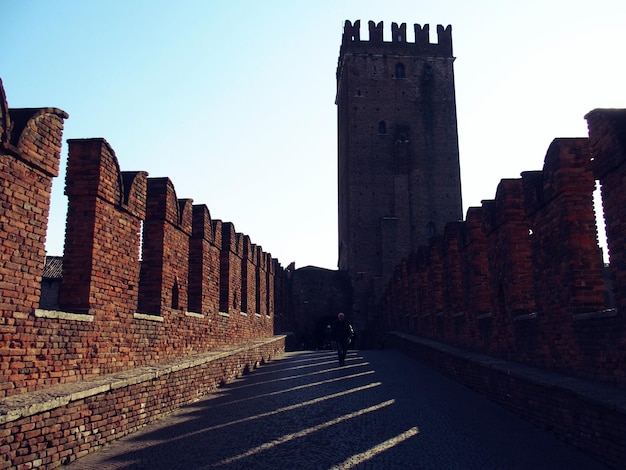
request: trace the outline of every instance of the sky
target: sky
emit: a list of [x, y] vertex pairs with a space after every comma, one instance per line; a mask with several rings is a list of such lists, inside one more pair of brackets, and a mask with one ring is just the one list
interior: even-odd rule
[[[463, 200], [464, 211], [494, 197], [500, 179], [520, 177], [522, 171], [541, 170], [546, 151], [554, 137], [587, 137], [585, 114], [595, 108], [626, 108], [626, 65], [623, 53], [626, 42], [626, 3], [622, 0], [528, 0], [524, 1], [452, 0], [315, 0], [176, 0], [0, 0], [3, 36], [0, 69], [9, 107], [56, 107], [68, 112], [63, 139], [104, 137], [114, 149], [122, 171], [147, 171], [150, 177], [170, 177], [179, 198], [189, 198], [209, 208], [212, 218], [229, 222], [286, 267], [291, 263], [337, 269], [337, 130], [335, 98], [337, 61], [344, 20], [361, 20], [361, 39], [368, 39], [367, 21], [384, 22], [385, 40], [390, 40], [391, 22], [407, 24], [408, 41], [414, 41], [412, 24], [430, 24], [432, 42], [436, 42], [436, 24], [452, 25], [452, 31]], [[46, 250], [49, 255], [62, 255], [67, 201], [63, 193], [68, 148], [64, 141], [59, 177], [54, 180]]]

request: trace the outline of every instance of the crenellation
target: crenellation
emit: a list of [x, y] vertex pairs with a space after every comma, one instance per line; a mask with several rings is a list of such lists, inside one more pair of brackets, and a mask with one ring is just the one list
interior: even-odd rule
[[207, 241], [214, 244], [215, 240], [214, 228], [209, 209], [205, 204], [197, 204], [192, 206], [192, 238], [199, 238]]
[[404, 43], [407, 39], [406, 34], [406, 23], [402, 23], [399, 27], [397, 23], [393, 22], [392, 25], [392, 42]]
[[[229, 313], [240, 312], [242, 289], [252, 311], [260, 310], [257, 299], [263, 299], [266, 316], [273, 319], [273, 295], [285, 295], [274, 291], [272, 277], [281, 273], [265, 270], [263, 287], [258, 281], [256, 260], [263, 255], [249, 236], [236, 233], [232, 224], [223, 225], [220, 220], [212, 220], [207, 206], [194, 206], [192, 199], [179, 199], [170, 178], [149, 178], [146, 171], [122, 171], [115, 151], [104, 138], [70, 139], [65, 189], [68, 200], [65, 247], [59, 274], [58, 299], [48, 301], [56, 310], [38, 310], [45, 254], [44, 245], [52, 176], [58, 172], [61, 142], [62, 121], [68, 114], [53, 108], [11, 110], [7, 107], [3, 88], [0, 109], [0, 169], [7, 184], [0, 194], [2, 219], [12, 222], [1, 230], [0, 273], [2, 279], [0, 349], [7, 334], [11, 334], [12, 354], [0, 359], [0, 383], [11, 385], [0, 388], [0, 397], [38, 390], [174, 359], [192, 353], [199, 353], [273, 335], [273, 323], [220, 315], [221, 258], [225, 253], [233, 268], [227, 271], [230, 289]], [[248, 251], [246, 281], [241, 277], [244, 246]], [[38, 357], [32, 367], [25, 368], [20, 364]], [[19, 248], [21, 257], [13, 255]]]
[[123, 197], [121, 203], [122, 207], [139, 217], [142, 218], [143, 211], [139, 208], [145, 208], [146, 200], [148, 172], [142, 171], [123, 171], [121, 174], [123, 185]]
[[215, 231], [208, 207], [204, 205], [193, 205], [193, 212], [192, 235], [190, 240], [189, 255], [189, 304], [187, 308], [191, 311], [206, 314], [219, 311], [220, 255], [220, 246], [215, 243]]
[[70, 116], [63, 111], [55, 108], [25, 108], [21, 109], [8, 109], [10, 125], [6, 143], [7, 149], [13, 148], [14, 155], [26, 160], [40, 171], [51, 177], [58, 176], [59, 163], [62, 140], [63, 121]]
[[449, 52], [449, 56], [451, 57], [453, 56], [452, 49], [452, 26], [450, 25], [446, 26], [445, 28], [441, 25], [437, 25], [437, 30], [438, 44], [441, 48], [441, 49]]
[[[547, 150], [542, 171], [523, 171], [521, 179], [501, 179], [494, 199], [482, 201], [481, 207], [468, 208], [465, 222], [449, 222], [444, 229], [443, 243], [436, 238], [416, 250], [414, 273], [410, 264], [405, 270], [400, 263], [388, 286], [380, 308], [386, 312], [387, 330], [396, 330], [467, 348], [496, 357], [626, 388], [622, 371], [626, 363], [626, 353], [616, 353], [615, 345], [626, 343], [624, 318], [610, 313], [612, 296], [607, 293], [600, 250], [598, 246], [593, 198], [595, 171], [604, 164], [602, 157], [613, 161], [601, 178], [609, 244], [618, 254], [610, 259], [616, 285], [624, 278], [623, 247], [621, 234], [626, 220], [623, 199], [614, 185], [623, 178], [620, 172], [626, 165], [615, 165], [615, 153], [621, 152], [621, 132], [626, 132], [626, 126], [616, 130], [615, 123], [594, 112], [588, 119], [590, 123], [590, 138], [556, 138]], [[623, 305], [623, 291], [615, 287], [616, 306]], [[406, 311], [415, 312], [415, 321], [406, 323]]]
[[428, 24], [423, 25], [418, 24], [414, 24], [414, 28], [415, 42], [418, 44], [430, 44], [430, 25]]
[[368, 23], [369, 37], [369, 42], [374, 43], [383, 43], [383, 23], [382, 21], [376, 24], [375, 22], [370, 20]]
[[[611, 294], [621, 318], [625, 318], [626, 304], [626, 239], [624, 235], [626, 231], [626, 197], [623, 189], [624, 185], [626, 169], [626, 109], [595, 109], [585, 116], [589, 131], [589, 144], [593, 170], [595, 178], [599, 179], [601, 190], [608, 249], [610, 258], [610, 266], [609, 270], [613, 285]], [[619, 328], [624, 328], [621, 321]]]
[[362, 40], [360, 33], [360, 19], [352, 23], [346, 19], [344, 27], [339, 65], [341, 66], [343, 55], [349, 53], [374, 53], [383, 55], [394, 54], [411, 54], [417, 51], [435, 57], [447, 57], [452, 58], [452, 25], [445, 26], [437, 25], [437, 43], [430, 43], [430, 25], [414, 24], [414, 37], [412, 42], [407, 36], [407, 26], [405, 22], [400, 24], [393, 22], [391, 26], [391, 41], [384, 41], [384, 22], [368, 21], [368, 40]]
[[346, 20], [344, 24], [344, 28], [342, 38], [342, 44], [346, 44], [352, 42], [360, 42], [360, 20], [355, 21], [353, 25], [350, 20]]

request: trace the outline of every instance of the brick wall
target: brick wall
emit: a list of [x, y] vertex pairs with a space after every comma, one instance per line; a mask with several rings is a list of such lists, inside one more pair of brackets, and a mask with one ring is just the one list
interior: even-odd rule
[[51, 347], [37, 326], [33, 313], [38, 304], [40, 293], [40, 284], [45, 261], [44, 246], [47, 226], [52, 178], [58, 174], [63, 122], [68, 116], [65, 112], [52, 108], [9, 110], [3, 88], [0, 81], [0, 170], [2, 177], [0, 188], [0, 240], [0, 396], [33, 387], [42, 378], [33, 373]]
[[[446, 225], [443, 239], [436, 237], [397, 267], [382, 305], [389, 330], [402, 331], [460, 346], [479, 352], [621, 387], [626, 387], [626, 335], [624, 327], [624, 296], [622, 280], [626, 282], [623, 239], [626, 202], [623, 191], [626, 132], [626, 110], [595, 110], [588, 115], [590, 138], [555, 139], [548, 149], [542, 171], [525, 171], [520, 179], [502, 179], [493, 200], [484, 200], [481, 207], [469, 208], [465, 221]], [[601, 180], [616, 307], [607, 304], [601, 253], [598, 244], [593, 198], [595, 177]]]
[[182, 406], [193, 402], [207, 393], [280, 354], [284, 349], [284, 337], [274, 337], [198, 355], [190, 356], [156, 366], [132, 369], [126, 372], [59, 386], [49, 391], [24, 394], [3, 400], [0, 405], [0, 468], [55, 468], [73, 461], [156, 420]]
[[389, 343], [407, 354], [475, 390], [538, 426], [557, 435], [561, 439], [582, 450], [593, 455], [611, 468], [623, 468], [626, 457], [626, 449], [623, 444], [623, 437], [626, 430], [626, 409], [624, 405], [624, 391], [578, 379], [495, 358], [403, 333], [393, 333], [388, 336]]
[[[113, 149], [104, 139], [70, 139], [65, 191], [69, 200], [62, 276], [57, 311], [39, 309], [40, 286], [45, 259], [44, 247], [52, 177], [58, 173], [64, 112], [53, 108], [9, 110], [3, 88], [0, 103], [0, 160], [2, 175], [1, 198], [0, 305], [0, 398], [40, 390], [145, 365], [157, 364], [190, 354], [204, 353], [221, 347], [273, 336], [274, 298], [285, 299], [274, 287], [287, 288], [283, 283], [274, 283], [273, 277], [282, 273], [280, 263], [251, 242], [250, 237], [236, 232], [234, 224], [212, 221], [206, 205], [194, 206], [191, 199], [179, 199], [169, 178], [149, 178], [147, 172], [123, 172]], [[225, 309], [220, 309], [220, 289], [225, 289]], [[245, 295], [247, 311], [242, 311], [242, 296]]]
[[[0, 468], [56, 467], [133, 430], [284, 351], [284, 337], [274, 335], [274, 308], [285, 312], [288, 283], [280, 262], [254, 244], [248, 235], [237, 233], [233, 224], [212, 220], [207, 207], [179, 197], [169, 178], [149, 178], [146, 171], [122, 172], [115, 152], [104, 139], [70, 139], [65, 191], [68, 199], [66, 234], [58, 299], [45, 298], [45, 305], [58, 305], [58, 310], [39, 309], [52, 178], [58, 175], [63, 122], [69, 115], [57, 108], [9, 109], [0, 81], [0, 433]], [[164, 370], [158, 377], [148, 378], [154, 370]], [[131, 377], [121, 385], [119, 377]]]

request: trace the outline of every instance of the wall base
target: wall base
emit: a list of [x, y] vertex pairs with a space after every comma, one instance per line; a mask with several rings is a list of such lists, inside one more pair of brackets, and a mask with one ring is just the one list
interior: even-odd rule
[[626, 459], [626, 447], [623, 440], [626, 433], [626, 391], [595, 383], [471, 352], [455, 347], [399, 332], [389, 332], [387, 345], [396, 348], [486, 396], [540, 427], [552, 432], [561, 439], [590, 454], [614, 468], [622, 468]]
[[144, 367], [40, 391], [13, 396], [0, 400], [0, 469], [44, 467], [51, 469], [71, 462], [162, 417], [178, 408], [195, 401], [207, 393], [265, 362], [284, 353], [285, 335], [246, 343], [199, 355], [190, 356], [156, 366]]

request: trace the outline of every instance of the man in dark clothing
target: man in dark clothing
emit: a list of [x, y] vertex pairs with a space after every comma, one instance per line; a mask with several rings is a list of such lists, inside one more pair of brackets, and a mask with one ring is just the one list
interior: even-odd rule
[[339, 313], [337, 320], [333, 327], [333, 336], [337, 346], [338, 356], [340, 366], [344, 366], [348, 346], [352, 340], [354, 333], [352, 326], [347, 322], [343, 313]]

